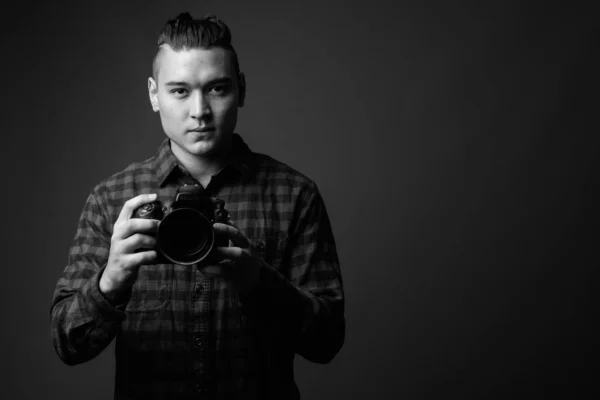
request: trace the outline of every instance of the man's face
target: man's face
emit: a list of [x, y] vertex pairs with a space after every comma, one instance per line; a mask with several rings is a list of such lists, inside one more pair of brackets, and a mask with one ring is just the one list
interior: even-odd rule
[[237, 121], [237, 109], [243, 105], [243, 89], [239, 86], [232, 53], [225, 49], [217, 47], [206, 49], [193, 49], [176, 51], [165, 45], [158, 56], [157, 65], [158, 72], [155, 78], [149, 78], [148, 89], [153, 110], [159, 113], [164, 131], [171, 140], [173, 150], [176, 155], [210, 157], [217, 156], [228, 149]]

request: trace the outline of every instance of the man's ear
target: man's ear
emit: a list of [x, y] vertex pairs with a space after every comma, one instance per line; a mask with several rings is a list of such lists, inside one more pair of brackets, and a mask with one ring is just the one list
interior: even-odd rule
[[157, 95], [158, 89], [156, 81], [151, 77], [149, 77], [148, 80], [148, 86], [149, 98], [154, 112], [158, 112], [159, 110]]
[[243, 107], [245, 101], [246, 93], [246, 85], [245, 76], [241, 71], [238, 75], [238, 84], [239, 92], [238, 107]]

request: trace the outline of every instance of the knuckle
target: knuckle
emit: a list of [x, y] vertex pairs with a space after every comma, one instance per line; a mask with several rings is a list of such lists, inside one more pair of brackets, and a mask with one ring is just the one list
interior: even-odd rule
[[113, 227], [113, 232], [111, 238], [113, 238], [113, 239], [119, 235], [123, 229], [123, 224], [119, 222], [117, 222]]
[[130, 221], [132, 220], [126, 220], [119, 224], [118, 228], [120, 232], [126, 232], [130, 227], [131, 223]]
[[150, 220], [140, 219], [131, 219], [129, 223], [130, 223], [130, 229], [133, 233], [137, 233], [145, 230], [148, 225], [149, 223], [150, 225]]
[[138, 235], [137, 240], [140, 245], [146, 245], [151, 244], [151, 239], [148, 235], [142, 234], [136, 234]]
[[141, 223], [141, 221], [137, 219], [132, 219], [128, 221], [129, 229], [129, 233], [130, 231], [131, 235], [135, 234], [139, 231]]
[[122, 209], [122, 212], [129, 212], [133, 207], [135, 203], [135, 197], [133, 198], [131, 198], [126, 201], [125, 202]]
[[107, 270], [112, 271], [118, 271], [122, 269], [121, 265], [121, 261], [120, 257], [116, 256], [114, 257], [113, 257], [107, 265]]
[[140, 244], [145, 245], [145, 246], [152, 245], [152, 239], [150, 236], [146, 235], [140, 235], [139, 240]]
[[114, 259], [118, 259], [121, 252], [122, 242], [118, 240], [114, 240], [111, 244], [110, 250], [110, 254], [113, 258]]

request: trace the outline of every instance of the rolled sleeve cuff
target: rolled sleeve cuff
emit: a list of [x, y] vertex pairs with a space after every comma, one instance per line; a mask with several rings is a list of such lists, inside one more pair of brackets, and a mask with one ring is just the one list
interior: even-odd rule
[[104, 296], [100, 290], [99, 285], [100, 278], [104, 270], [104, 267], [89, 280], [87, 284], [82, 287], [83, 298], [86, 299], [86, 306], [90, 315], [94, 315], [98, 316], [105, 321], [122, 321], [125, 317], [125, 311], [126, 302], [115, 306]]

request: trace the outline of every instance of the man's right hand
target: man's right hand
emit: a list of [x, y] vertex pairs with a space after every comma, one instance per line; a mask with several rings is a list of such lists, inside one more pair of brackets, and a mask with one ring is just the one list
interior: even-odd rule
[[114, 226], [113, 233], [111, 239], [110, 251], [107, 265], [99, 281], [100, 290], [108, 300], [115, 304], [119, 303], [121, 299], [128, 291], [135, 281], [139, 267], [144, 264], [150, 264], [156, 259], [157, 253], [153, 249], [155, 245], [155, 238], [151, 235], [156, 232], [159, 221], [150, 219], [132, 218], [133, 213], [138, 207], [156, 200], [156, 194], [145, 194], [134, 197], [125, 203]]

